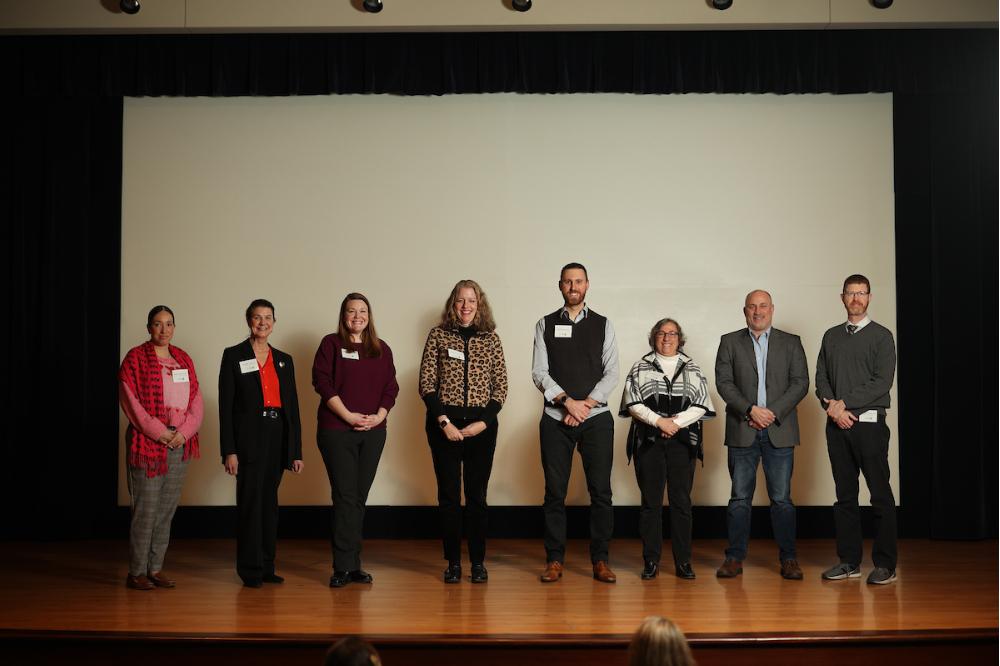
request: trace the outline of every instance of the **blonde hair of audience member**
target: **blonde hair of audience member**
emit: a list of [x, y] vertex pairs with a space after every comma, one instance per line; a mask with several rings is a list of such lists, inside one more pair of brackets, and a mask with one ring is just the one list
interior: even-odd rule
[[628, 662], [629, 666], [696, 666], [693, 658], [685, 636], [673, 622], [663, 617], [652, 616], [644, 619], [634, 635], [630, 644]]
[[324, 666], [381, 666], [380, 656], [372, 645], [358, 636], [347, 636], [334, 643], [325, 654]]

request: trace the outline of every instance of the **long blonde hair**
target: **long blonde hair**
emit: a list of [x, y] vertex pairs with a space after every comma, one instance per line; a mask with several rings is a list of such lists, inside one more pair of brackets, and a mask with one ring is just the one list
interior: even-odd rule
[[628, 662], [629, 666], [696, 666], [685, 636], [678, 627], [668, 619], [657, 615], [645, 618], [635, 633], [630, 644]]
[[460, 323], [454, 309], [454, 304], [461, 289], [470, 288], [475, 292], [477, 303], [477, 310], [472, 322], [480, 332], [493, 332], [496, 327], [491, 308], [486, 295], [478, 283], [470, 279], [464, 279], [457, 282], [446, 301], [441, 317], [441, 328], [454, 330], [460, 328]]

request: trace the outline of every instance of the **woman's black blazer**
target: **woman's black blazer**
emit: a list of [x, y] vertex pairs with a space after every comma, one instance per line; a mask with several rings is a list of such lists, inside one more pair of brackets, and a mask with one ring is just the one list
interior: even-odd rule
[[[235, 453], [240, 463], [253, 463], [261, 454], [263, 445], [260, 439], [260, 424], [264, 407], [260, 371], [241, 373], [240, 362], [256, 358], [249, 339], [224, 351], [219, 376], [220, 449], [223, 461], [227, 455]], [[283, 417], [286, 425], [282, 451], [285, 469], [291, 469], [293, 461], [302, 459], [301, 430], [293, 361], [291, 356], [271, 346], [271, 353], [279, 381]]]

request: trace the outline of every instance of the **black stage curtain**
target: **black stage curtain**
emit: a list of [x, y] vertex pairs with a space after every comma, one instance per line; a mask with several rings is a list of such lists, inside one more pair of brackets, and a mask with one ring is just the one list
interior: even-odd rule
[[997, 31], [993, 30], [786, 31], [373, 34], [311, 35], [215, 35], [83, 37], [13, 37], [0, 43], [0, 91], [25, 95], [175, 96], [268, 96], [375, 93], [426, 95], [505, 92], [538, 93], [614, 92], [644, 94], [693, 93], [762, 93], [973, 92], [988, 84], [995, 88]]
[[117, 400], [116, 379], [120, 293], [120, 233], [122, 105], [121, 97], [17, 97], [4, 102], [4, 150], [0, 156], [0, 204], [6, 229], [2, 255], [7, 277], [4, 313], [3, 434], [2, 533], [43, 537], [93, 536], [112, 512], [116, 501], [117, 451], [111, 442], [117, 440], [117, 418], [110, 408]]
[[6, 96], [5, 153], [0, 156], [4, 216], [10, 228], [3, 255], [8, 267], [8, 365], [3, 382], [4, 402], [31, 437], [4, 437], [3, 535], [57, 537], [94, 535], [115, 507], [116, 371], [118, 362], [122, 96], [268, 96], [363, 93], [426, 95], [500, 92], [537, 93], [894, 93], [901, 534], [914, 537], [983, 538], [997, 535], [997, 447], [993, 408], [997, 399], [994, 305], [997, 301], [997, 30], [869, 31], [521, 33], [286, 35], [37, 36], [0, 38], [0, 89]]
[[902, 532], [944, 538], [997, 536], [997, 425], [989, 406], [997, 397], [997, 243], [998, 197], [997, 146], [998, 99], [995, 89], [974, 94], [894, 95], [894, 142], [896, 219], [898, 387], [900, 415], [901, 505], [906, 507]]

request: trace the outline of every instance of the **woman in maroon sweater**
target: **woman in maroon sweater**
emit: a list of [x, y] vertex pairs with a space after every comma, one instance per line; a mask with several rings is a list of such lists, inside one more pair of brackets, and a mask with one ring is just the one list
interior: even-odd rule
[[363, 519], [367, 497], [375, 476], [386, 438], [386, 416], [395, 403], [399, 391], [390, 347], [377, 336], [369, 300], [361, 293], [349, 293], [341, 303], [337, 332], [324, 337], [316, 353], [313, 368], [313, 386], [321, 398], [318, 411], [317, 441], [329, 476], [333, 504], [331, 513], [333, 570], [329, 583], [331, 587], [342, 587], [351, 582], [371, 584], [373, 577], [361, 568], [360, 555]]

